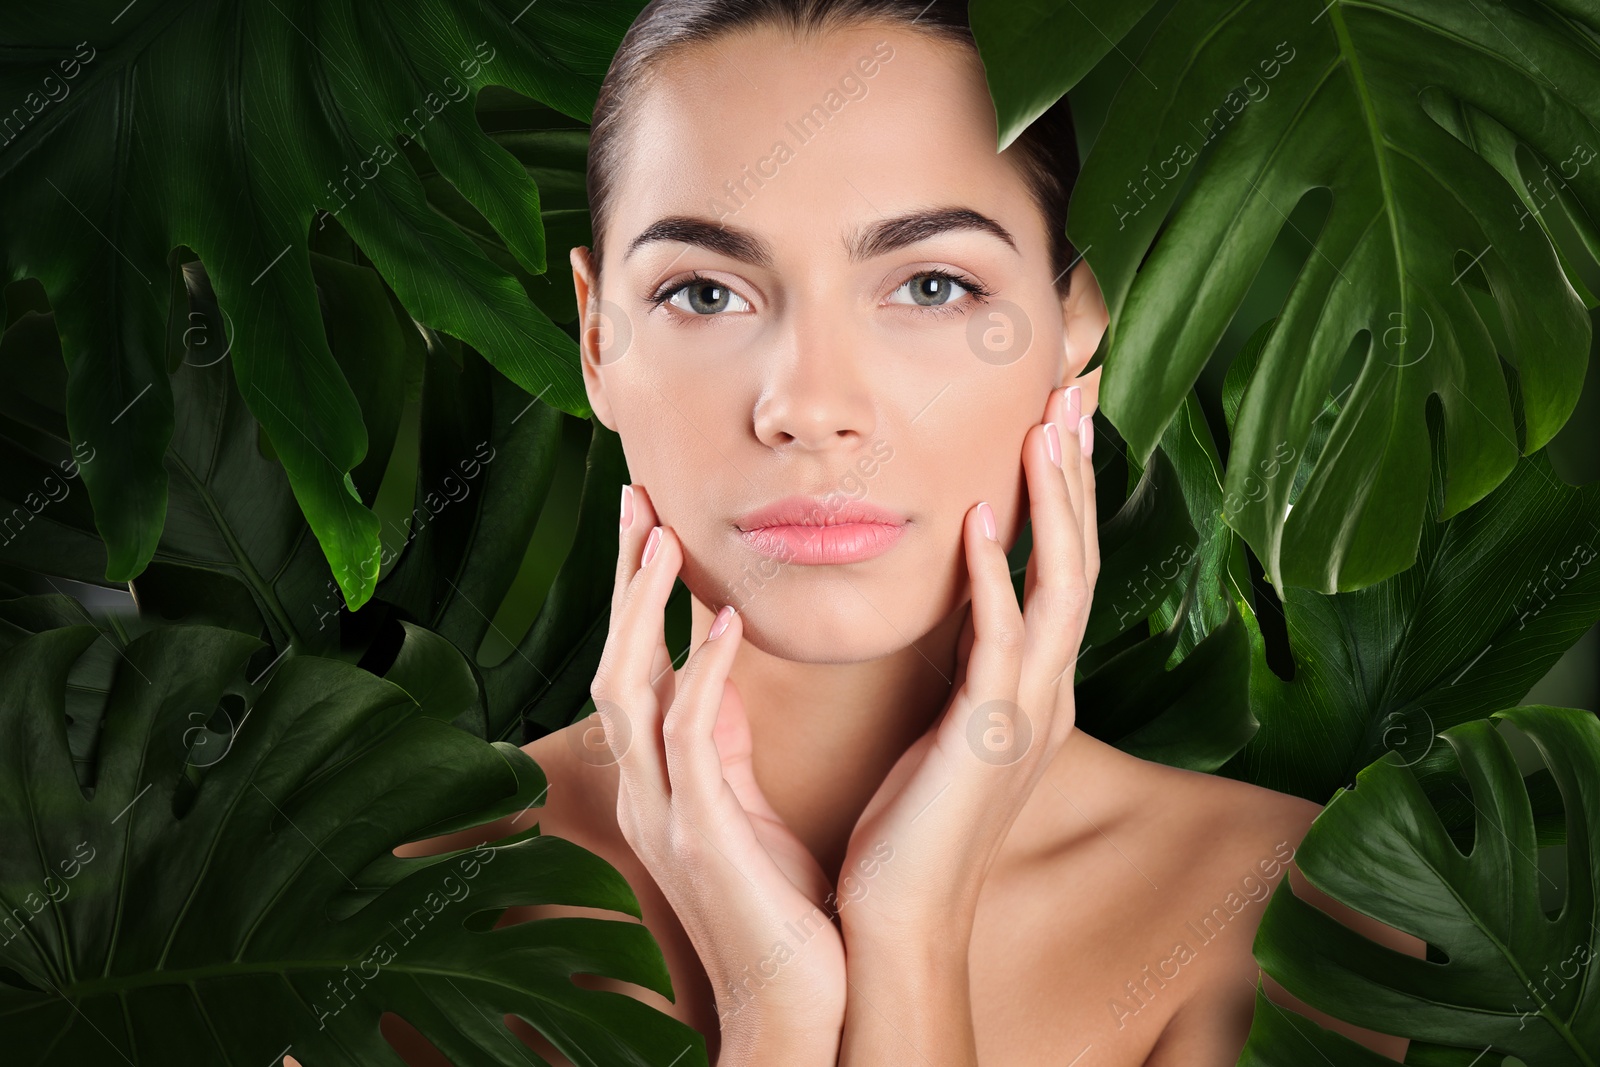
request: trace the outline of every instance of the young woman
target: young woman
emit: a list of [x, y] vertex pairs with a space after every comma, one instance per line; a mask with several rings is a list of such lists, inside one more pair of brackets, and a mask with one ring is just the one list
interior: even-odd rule
[[[598, 714], [526, 746], [550, 778], [546, 804], [489, 832], [505, 834], [533, 822], [610, 860], [632, 884], [669, 964], [676, 1000], [593, 978], [583, 984], [629, 992], [699, 1029], [715, 1064], [1231, 1066], [1246, 1040], [1259, 973], [1250, 948], [1271, 887], [1284, 877], [1317, 805], [1240, 782], [1146, 762], [1074, 729], [1073, 674], [1098, 569], [1092, 423], [1098, 372], [1083, 374], [1109, 321], [1094, 275], [1064, 240], [1066, 197], [1077, 164], [1063, 102], [999, 154], [995, 118], [962, 4], [935, 0], [656, 0], [641, 13], [613, 62], [595, 114], [589, 176], [595, 247], [571, 252], [578, 303], [587, 313], [583, 373], [597, 419], [621, 435], [634, 484], [625, 489], [609, 637], [592, 690]], [[676, 670], [662, 641], [663, 610], [676, 578], [693, 593], [693, 652]], [[1294, 890], [1389, 947], [1420, 957], [1423, 943], [1333, 903], [1293, 873]], [[1272, 998], [1397, 1059], [1407, 1042], [1355, 1029], [1302, 1005], [1267, 979]], [[1031, 517], [1034, 544], [1019, 608], [1005, 554]], [[417, 855], [487, 839], [482, 832], [417, 844]], [[412, 1063], [439, 1062], [397, 1028]], [[579, 911], [545, 906], [506, 916], [508, 921]], [[569, 1062], [529, 1029], [524, 1039], [554, 1062]]]

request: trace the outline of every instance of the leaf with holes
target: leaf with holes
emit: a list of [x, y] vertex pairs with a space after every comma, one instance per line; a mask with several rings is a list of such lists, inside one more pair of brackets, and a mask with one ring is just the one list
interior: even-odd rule
[[169, 485], [162, 463], [175, 418], [164, 356], [171, 249], [186, 245], [204, 262], [229, 325], [230, 360], [243, 400], [264, 428], [352, 610], [369, 599], [376, 576], [379, 525], [350, 478], [369, 448], [358, 399], [332, 356], [319, 319], [307, 249], [315, 209], [337, 218], [417, 320], [471, 343], [529, 394], [573, 414], [588, 414], [574, 341], [538, 308], [517, 278], [429, 203], [407, 153], [421, 152], [478, 212], [525, 271], [539, 275], [548, 266], [538, 190], [523, 163], [485, 134], [474, 117], [475, 94], [490, 83], [505, 86], [585, 123], [613, 50], [640, 6], [559, 0], [457, 4], [434, 0], [395, 5], [300, 0], [215, 6], [151, 0], [117, 11], [78, 2], [45, 7], [11, 36], [9, 60], [0, 70], [0, 98], [17, 105], [0, 125], [0, 252], [5, 280], [36, 276], [50, 296], [68, 369], [67, 419], [72, 440], [102, 457], [83, 473], [107, 552], [105, 577], [120, 583], [138, 574], [158, 550]]
[[289, 1046], [304, 1063], [393, 1065], [395, 1056], [378, 1029], [384, 1011], [399, 1013], [456, 1063], [498, 1062], [511, 1035], [502, 1019], [519, 1015], [575, 1062], [705, 1064], [704, 1039], [696, 1031], [629, 996], [579, 987], [574, 973], [610, 976], [672, 997], [670, 979], [657, 943], [641, 923], [590, 916], [539, 919], [493, 928], [510, 906], [555, 903], [640, 915], [638, 901], [618, 872], [583, 848], [537, 831], [445, 855], [400, 859], [392, 851], [405, 842], [478, 826], [542, 802], [547, 780], [536, 764], [513, 745], [487, 743], [447, 724], [475, 695], [469, 671], [443, 639], [413, 629], [390, 675], [416, 693], [342, 661], [289, 655], [251, 701], [226, 750], [195, 759], [195, 735], [224, 697], [242, 692], [241, 667], [261, 643], [238, 632], [203, 626], [161, 626], [127, 644], [105, 701], [104, 725], [89, 789], [80, 789], [69, 754], [64, 693], [72, 666], [98, 636], [89, 626], [47, 630], [14, 643], [0, 658], [0, 1005], [9, 1058], [36, 1065], [267, 1063]]
[[[1554, 916], [1543, 910], [1533, 810], [1510, 746], [1490, 719], [1446, 729], [1442, 736], [1456, 754], [1475, 803], [1474, 841], [1465, 853], [1452, 841], [1410, 769], [1393, 753], [1362, 770], [1353, 789], [1339, 791], [1309, 829], [1295, 857], [1305, 878], [1338, 902], [1427, 941], [1443, 959], [1414, 958], [1366, 940], [1280, 884], [1269, 904], [1253, 944], [1257, 961], [1290, 993], [1319, 1010], [1365, 1028], [1453, 1048], [1460, 1058], [1428, 1058], [1427, 1063], [1468, 1063], [1491, 1051], [1540, 1067], [1593, 1067], [1600, 1059], [1600, 931], [1600, 723], [1590, 711], [1526, 705], [1497, 713], [1531, 738], [1556, 778], [1566, 812], [1566, 899]], [[1336, 1067], [1365, 1067], [1393, 1062], [1283, 1010], [1265, 1010], [1258, 997], [1258, 1011], [1240, 1067], [1303, 1067], [1315, 1050]]]
[[[1074, 189], [1067, 232], [1095, 270], [1111, 314], [1100, 405], [1142, 464], [1185, 399], [1295, 207], [1310, 192], [1329, 189], [1332, 203], [1292, 286], [1243, 403], [1228, 458], [1225, 492], [1243, 499], [1284, 453], [1302, 456], [1325, 397], [1351, 352], [1361, 368], [1291, 513], [1288, 478], [1269, 479], [1257, 505], [1228, 517], [1265, 565], [1275, 588], [1358, 589], [1404, 570], [1415, 559], [1428, 499], [1430, 444], [1425, 412], [1435, 402], [1442, 413], [1446, 480], [1440, 519], [1461, 513], [1510, 475], [1517, 459], [1549, 442], [1577, 403], [1591, 337], [1585, 308], [1596, 303], [1578, 268], [1600, 249], [1600, 12], [1569, 0], [1523, 3], [1447, 0], [1179, 0], [1165, 13], [1123, 82]], [[1038, 112], [1041, 100], [1012, 74], [992, 80], [1003, 146]], [[1024, 43], [1002, 36], [979, 42], [990, 71], [1023, 70]], [[1088, 22], [1120, 33], [1129, 23], [1122, 0], [1073, 0]], [[1063, 40], [1059, 70], [1075, 71], [1107, 49], [1099, 33]], [[1526, 437], [1515, 436], [1512, 402], [1520, 403]], [[998, 0], [976, 0], [974, 10], [1007, 11]], [[1034, 80], [1065, 89], [1057, 73], [1039, 73]]]

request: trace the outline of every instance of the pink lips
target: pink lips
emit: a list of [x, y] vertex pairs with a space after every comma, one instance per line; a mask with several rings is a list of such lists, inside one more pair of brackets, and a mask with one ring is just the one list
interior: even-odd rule
[[755, 550], [785, 562], [815, 565], [844, 564], [869, 560], [891, 549], [903, 532], [906, 518], [892, 511], [859, 501], [832, 502], [805, 496], [791, 496], [749, 513], [737, 522], [741, 537]]

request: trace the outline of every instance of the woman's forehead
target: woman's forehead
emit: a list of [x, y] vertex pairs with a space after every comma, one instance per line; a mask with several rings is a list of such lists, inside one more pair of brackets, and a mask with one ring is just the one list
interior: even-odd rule
[[633, 111], [617, 179], [613, 236], [625, 243], [657, 218], [680, 214], [740, 221], [748, 229], [810, 219], [833, 233], [849, 220], [894, 215], [912, 206], [963, 204], [993, 215], [1026, 190], [1007, 157], [997, 155], [995, 118], [980, 67], [960, 48], [917, 32], [874, 24], [842, 29], [803, 43], [776, 29], [762, 28], [700, 44], [669, 57], [627, 105]]

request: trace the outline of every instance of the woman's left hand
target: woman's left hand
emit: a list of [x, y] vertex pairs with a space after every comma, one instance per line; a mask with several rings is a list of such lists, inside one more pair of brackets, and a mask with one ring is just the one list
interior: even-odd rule
[[[1034, 541], [1024, 585], [1024, 607], [1019, 609], [1004, 544], [996, 538], [994, 516], [985, 503], [966, 513], [963, 539], [973, 598], [958, 646], [952, 698], [935, 724], [902, 755], [867, 805], [851, 836], [841, 874], [841, 927], [848, 941], [894, 942], [969, 936], [979, 891], [1011, 825], [1074, 726], [1074, 672], [1099, 568], [1092, 448], [1092, 402], [1085, 408], [1080, 399], [1096, 390], [1098, 371], [1078, 381], [1088, 386], [1051, 391], [1044, 420], [1025, 434], [1022, 452]], [[865, 886], [858, 899], [845, 891], [855, 878]]]

